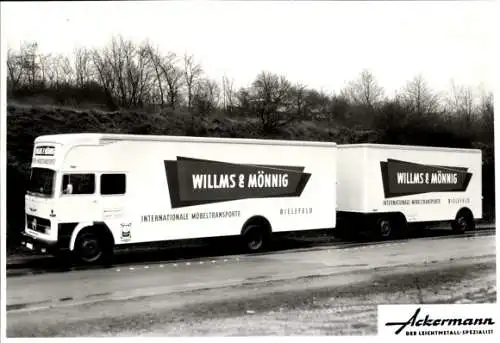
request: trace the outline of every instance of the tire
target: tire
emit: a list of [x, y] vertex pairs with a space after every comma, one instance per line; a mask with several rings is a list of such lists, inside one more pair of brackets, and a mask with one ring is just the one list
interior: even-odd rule
[[452, 223], [452, 231], [457, 234], [462, 234], [466, 232], [474, 229], [474, 222], [472, 217], [471, 214], [466, 211], [462, 211], [457, 214], [457, 215], [455, 219]]
[[86, 265], [91, 265], [98, 264], [109, 261], [110, 254], [110, 250], [111, 250], [103, 236], [91, 231], [87, 231], [79, 234], [75, 242], [74, 252], [78, 261]]
[[242, 235], [243, 246], [246, 252], [250, 252], [250, 253], [262, 251], [266, 249], [269, 242], [269, 235], [267, 231], [263, 228], [257, 225], [249, 225], [244, 231]]
[[375, 231], [378, 239], [383, 240], [388, 240], [392, 239], [395, 235], [395, 229], [394, 225], [395, 221], [391, 218], [387, 217], [383, 217], [383, 218], [378, 219], [376, 223], [376, 227]]

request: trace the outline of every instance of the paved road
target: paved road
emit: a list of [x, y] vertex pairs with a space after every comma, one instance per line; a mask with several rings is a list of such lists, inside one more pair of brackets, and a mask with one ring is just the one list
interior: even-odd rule
[[265, 282], [279, 280], [291, 280], [304, 277], [328, 275], [395, 266], [422, 263], [433, 263], [457, 260], [463, 258], [476, 258], [495, 255], [495, 236], [479, 236], [477, 237], [410, 240], [382, 244], [353, 247], [333, 247], [313, 250], [259, 255], [238, 255], [230, 257], [179, 263], [132, 265], [120, 268], [77, 271], [66, 273], [55, 273], [7, 278], [7, 304], [8, 310], [36, 307], [40, 308], [86, 302], [94, 302], [113, 299], [123, 299], [172, 293], [190, 290], [235, 286], [252, 283], [259, 284]]
[[[131, 264], [144, 264], [158, 262], [170, 262], [186, 260], [216, 258], [223, 256], [231, 256], [241, 254], [236, 243], [232, 241], [209, 242], [169, 243], [163, 246], [139, 249], [134, 251], [117, 251], [113, 265], [124, 267]], [[292, 235], [281, 237], [273, 242], [270, 253], [282, 252], [287, 250], [306, 249], [321, 249], [325, 247], [335, 247], [341, 245], [353, 247], [354, 246], [377, 244], [370, 235], [358, 235], [350, 242], [336, 238], [331, 232], [326, 231], [312, 232], [308, 235], [303, 234], [298, 236]], [[52, 256], [41, 256], [34, 254], [10, 255], [7, 260], [7, 276], [16, 276], [34, 273], [57, 272], [67, 271], [68, 267], [62, 267]], [[411, 232], [409, 239], [454, 237], [454, 235], [448, 227], [438, 227], [431, 228]], [[491, 234], [495, 229], [494, 224], [483, 224], [477, 226], [476, 230], [467, 233], [462, 236], [473, 236]], [[80, 269], [86, 269], [90, 267], [72, 267], [71, 270]]]

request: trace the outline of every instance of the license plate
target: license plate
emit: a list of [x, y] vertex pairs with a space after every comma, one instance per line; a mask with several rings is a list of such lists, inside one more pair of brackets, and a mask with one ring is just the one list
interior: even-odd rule
[[31, 250], [33, 250], [33, 244], [31, 243], [26, 243], [26, 247]]

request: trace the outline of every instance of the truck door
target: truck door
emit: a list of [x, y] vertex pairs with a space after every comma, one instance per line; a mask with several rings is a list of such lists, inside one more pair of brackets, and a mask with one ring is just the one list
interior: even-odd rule
[[124, 172], [106, 172], [100, 174], [99, 186], [99, 202], [102, 219], [114, 234], [116, 243], [123, 243], [130, 242], [132, 239], [131, 235], [132, 231], [132, 222], [127, 213], [126, 209], [127, 205], [127, 198], [126, 194], [127, 188], [127, 174]]
[[93, 173], [65, 172], [62, 177], [60, 197], [57, 208], [57, 218], [60, 223], [76, 223], [94, 221], [99, 217], [96, 189], [96, 177]]

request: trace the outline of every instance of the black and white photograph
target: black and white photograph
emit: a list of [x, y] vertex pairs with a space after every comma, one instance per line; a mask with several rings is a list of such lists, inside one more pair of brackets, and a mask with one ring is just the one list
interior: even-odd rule
[[5, 167], [1, 168], [2, 338], [105, 337], [293, 337], [347, 336], [382, 340], [409, 336], [477, 339], [498, 336], [495, 175], [494, 114], [498, 4], [491, 1], [184, 1], [10, 1], [1, 3], [1, 155]]

